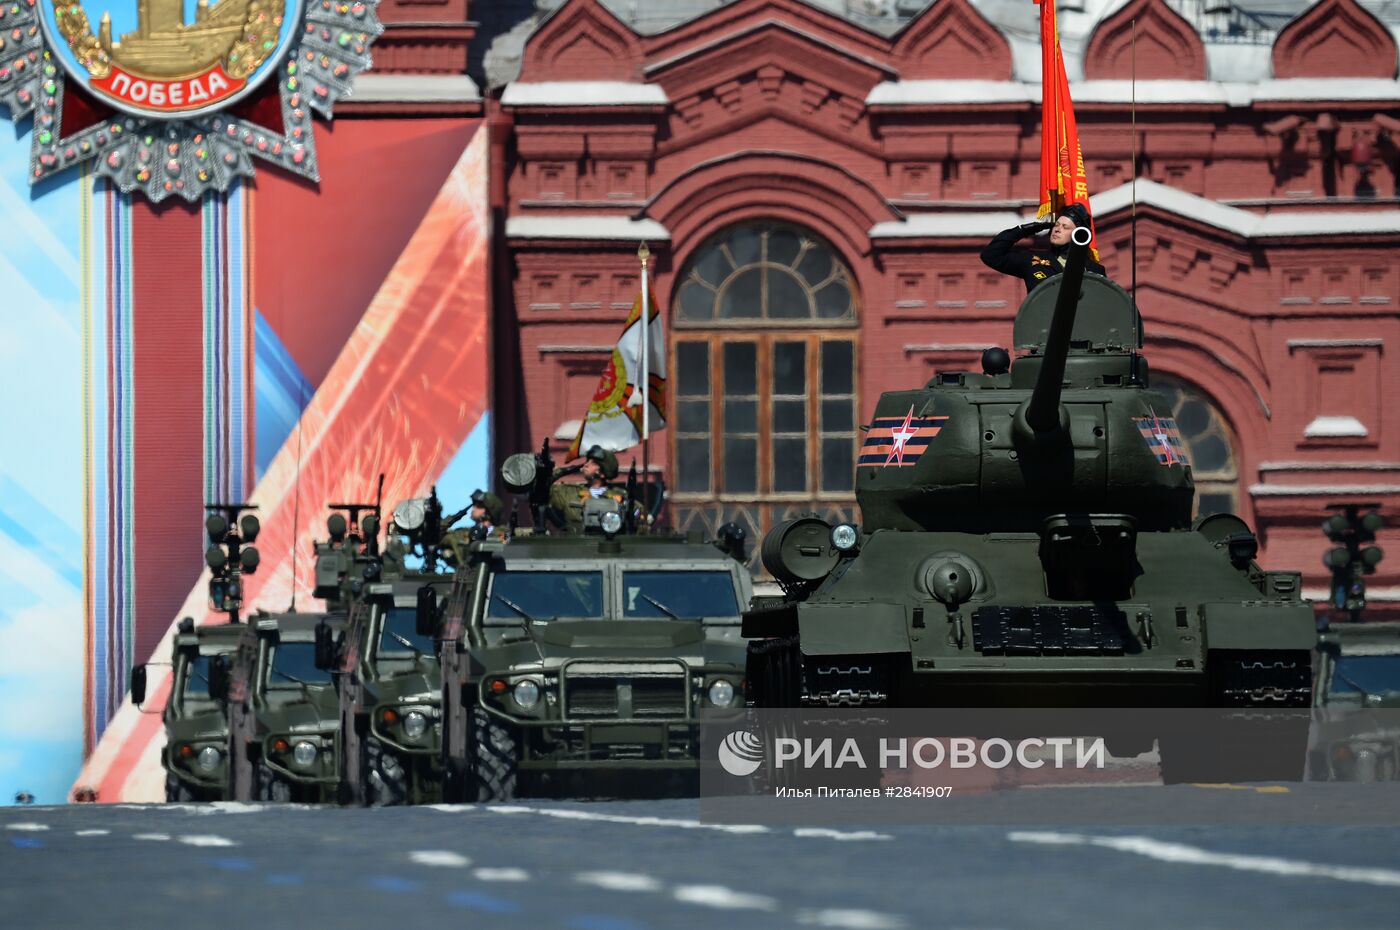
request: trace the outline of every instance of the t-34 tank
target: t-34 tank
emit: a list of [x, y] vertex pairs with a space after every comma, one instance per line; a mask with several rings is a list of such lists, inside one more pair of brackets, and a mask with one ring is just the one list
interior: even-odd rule
[[[1127, 293], [1103, 277], [1082, 272], [1090, 234], [1084, 228], [1063, 272], [1027, 295], [1014, 323], [1016, 362], [1001, 348], [985, 352], [982, 373], [942, 372], [920, 389], [882, 395], [857, 462], [857, 496], [864, 524], [832, 526], [813, 516], [775, 526], [763, 542], [763, 561], [786, 591], [745, 614], [743, 635], [751, 637], [748, 678], [754, 706], [1201, 708], [1306, 707], [1310, 700], [1314, 613], [1302, 596], [1299, 572], [1263, 571], [1254, 560], [1258, 542], [1243, 521], [1229, 514], [1191, 520], [1195, 485], [1166, 400], [1150, 390], [1139, 313]], [[1118, 745], [1144, 749], [1141, 738], [1119, 734]]]

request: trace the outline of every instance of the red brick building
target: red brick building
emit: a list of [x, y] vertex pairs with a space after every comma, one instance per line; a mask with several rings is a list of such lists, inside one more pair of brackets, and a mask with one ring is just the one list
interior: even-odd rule
[[[983, 347], [1007, 344], [1023, 285], [982, 267], [976, 254], [990, 236], [1033, 215], [1040, 145], [1038, 10], [1029, 0], [809, 3], [792, 0], [737, 0], [643, 20], [601, 0], [569, 0], [533, 25], [511, 78], [489, 91], [503, 170], [496, 317], [496, 452], [569, 442], [638, 287], [637, 241], [647, 239], [656, 258], [656, 291], [667, 309], [672, 394], [668, 428], [654, 440], [650, 461], [667, 475], [673, 523], [709, 528], [733, 518], [759, 532], [787, 513], [853, 514], [852, 467], [857, 431], [881, 392], [921, 384], [938, 369], [976, 368]], [[1104, 260], [1112, 278], [1137, 291], [1155, 383], [1171, 392], [1207, 510], [1234, 509], [1258, 529], [1268, 566], [1302, 567], [1320, 597], [1323, 506], [1341, 500], [1377, 501], [1400, 524], [1400, 365], [1386, 354], [1400, 344], [1400, 106], [1395, 27], [1355, 0], [1321, 0], [1286, 19], [1193, 0], [1062, 3], [1060, 21]], [[1378, 613], [1400, 607], [1400, 549], [1369, 583]]]

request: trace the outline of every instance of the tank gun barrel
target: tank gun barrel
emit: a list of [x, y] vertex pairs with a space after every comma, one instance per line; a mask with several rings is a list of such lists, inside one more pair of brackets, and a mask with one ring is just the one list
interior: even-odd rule
[[1060, 428], [1060, 401], [1066, 362], [1092, 233], [1087, 226], [1079, 226], [1073, 231], [1065, 268], [1061, 276], [1060, 287], [1044, 349], [1042, 365], [1025, 415], [1027, 424], [1037, 433], [1050, 433]]

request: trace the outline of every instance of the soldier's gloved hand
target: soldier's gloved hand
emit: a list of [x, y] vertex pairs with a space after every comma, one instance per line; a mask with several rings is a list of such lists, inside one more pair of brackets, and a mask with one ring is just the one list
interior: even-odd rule
[[1022, 224], [1019, 227], [1023, 235], [1033, 235], [1042, 233], [1047, 231], [1053, 226], [1053, 222], [1048, 220], [1037, 220]]

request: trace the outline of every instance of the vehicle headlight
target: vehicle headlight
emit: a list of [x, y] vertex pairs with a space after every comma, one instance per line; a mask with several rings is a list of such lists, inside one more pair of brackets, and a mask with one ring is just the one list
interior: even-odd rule
[[735, 693], [733, 685], [728, 680], [720, 679], [713, 682], [708, 689], [709, 700], [712, 705], [722, 707], [728, 706], [732, 703]]
[[615, 511], [609, 511], [602, 514], [600, 518], [600, 526], [604, 533], [609, 534], [616, 534], [622, 529], [622, 519], [621, 514]]
[[537, 683], [529, 679], [518, 682], [515, 686], [512, 693], [514, 701], [523, 708], [529, 709], [536, 705], [540, 698], [540, 689]]
[[293, 759], [297, 765], [305, 767], [309, 766], [316, 761], [318, 751], [316, 746], [309, 742], [305, 741], [300, 741], [293, 746]]
[[831, 530], [831, 543], [838, 551], [849, 552], [855, 548], [859, 538], [857, 528], [850, 524], [839, 524]]
[[403, 726], [405, 735], [410, 739], [418, 739], [427, 731], [428, 719], [424, 713], [414, 710], [405, 714], [403, 718]]
[[222, 754], [218, 748], [211, 746], [206, 746], [198, 752], [196, 759], [197, 764], [200, 769], [205, 772], [212, 772], [219, 766], [222, 760]]

